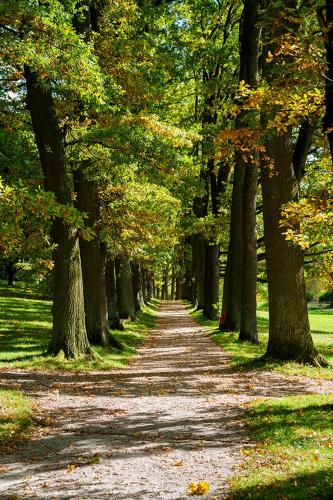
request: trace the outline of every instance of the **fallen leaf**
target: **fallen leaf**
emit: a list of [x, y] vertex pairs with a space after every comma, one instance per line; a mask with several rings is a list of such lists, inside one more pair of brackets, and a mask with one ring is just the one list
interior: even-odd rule
[[194, 495], [198, 496], [202, 496], [208, 493], [209, 489], [209, 484], [205, 481], [198, 482], [200, 483], [191, 482], [188, 487], [188, 493], [190, 496], [194, 496]]
[[183, 459], [179, 460], [177, 460], [171, 464], [174, 466], [182, 466], [183, 464]]

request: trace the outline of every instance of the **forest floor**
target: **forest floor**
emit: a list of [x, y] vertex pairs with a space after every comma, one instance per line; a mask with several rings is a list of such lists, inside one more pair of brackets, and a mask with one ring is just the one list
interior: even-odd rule
[[142, 499], [169, 499], [180, 500], [188, 497], [188, 485], [192, 482], [206, 481], [211, 488], [206, 498], [228, 498], [228, 478], [245, 459], [243, 451], [255, 446], [249, 436], [249, 431], [244, 421], [246, 409], [257, 398], [285, 398], [289, 396], [333, 392], [333, 381], [288, 376], [273, 372], [238, 371], [230, 367], [228, 355], [209, 338], [209, 334], [191, 318], [185, 306], [177, 302], [163, 302], [158, 313], [156, 325], [133, 361], [129, 366], [110, 371], [83, 373], [26, 371], [5, 369], [1, 371], [3, 389], [20, 389], [36, 402], [41, 425], [32, 440], [12, 455], [0, 457], [0, 499], [56, 498], [77, 499], [114, 498], [118, 500]]

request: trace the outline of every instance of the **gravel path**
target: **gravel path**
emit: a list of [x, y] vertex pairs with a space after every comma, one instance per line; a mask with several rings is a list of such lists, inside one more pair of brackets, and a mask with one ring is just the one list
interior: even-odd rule
[[240, 448], [250, 443], [242, 420], [245, 406], [251, 399], [260, 396], [273, 397], [313, 392], [333, 391], [333, 383], [321, 388], [319, 380], [289, 379], [276, 373], [235, 373], [229, 368], [226, 354], [218, 348], [188, 314], [184, 306], [176, 302], [163, 302], [158, 314], [156, 327], [134, 362], [129, 367], [110, 372], [95, 372], [87, 374], [55, 373], [51, 374], [17, 371], [2, 372], [3, 386], [19, 388], [35, 398], [47, 425], [34, 440], [18, 453], [0, 459], [0, 498], [7, 499], [91, 499], [102, 498], [127, 499], [168, 499], [179, 500], [187, 498], [187, 487], [190, 482], [207, 481], [210, 485], [210, 492], [206, 498], [219, 500], [227, 497], [226, 479], [241, 458]]

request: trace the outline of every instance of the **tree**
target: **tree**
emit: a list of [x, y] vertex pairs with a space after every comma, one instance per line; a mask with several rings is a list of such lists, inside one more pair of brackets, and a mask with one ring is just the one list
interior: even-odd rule
[[[5, 59], [9, 68], [18, 68], [20, 78], [24, 77], [26, 82], [27, 104], [30, 114], [41, 166], [43, 172], [45, 189], [53, 193], [57, 202], [68, 207], [69, 212], [73, 204], [73, 180], [66, 156], [66, 126], [63, 126], [61, 114], [59, 110], [59, 95], [65, 96], [66, 112], [71, 115], [75, 99], [87, 97], [86, 102], [91, 101], [86, 91], [93, 80], [96, 85], [96, 97], [100, 98], [100, 75], [89, 47], [85, 47], [82, 41], [73, 31], [71, 24], [71, 17], [59, 2], [40, 6], [32, 10], [28, 2], [21, 2], [18, 9], [14, 2], [9, 1], [1, 12], [1, 27], [7, 38], [5, 46]], [[50, 352], [57, 355], [61, 350], [67, 357], [77, 357], [91, 355], [85, 327], [83, 291], [78, 226], [59, 216], [53, 221], [51, 233], [54, 245], [53, 257], [54, 265], [54, 285], [53, 330]], [[75, 72], [73, 59], [81, 70]], [[71, 90], [74, 94], [69, 97]]]
[[[287, 241], [280, 226], [281, 210], [284, 204], [298, 199], [299, 193], [299, 186], [293, 163], [293, 156], [292, 127], [288, 126], [270, 131], [270, 135], [266, 140], [267, 151], [274, 164], [273, 173], [267, 166], [262, 168], [262, 183], [266, 260], [268, 283], [270, 324], [269, 329], [269, 340], [265, 357], [286, 360], [290, 359], [313, 364], [324, 363], [314, 346], [310, 333], [304, 276], [304, 254], [300, 247]], [[290, 27], [295, 25], [293, 20], [297, 18], [296, 2], [289, 0], [283, 4], [285, 14], [282, 23], [270, 25], [269, 37], [273, 34], [274, 45], [270, 49], [271, 55], [283, 38], [288, 36]], [[264, 75], [269, 84], [274, 82], [274, 69], [282, 62], [274, 57], [274, 61], [267, 62], [264, 69]], [[269, 18], [274, 20], [277, 12], [274, 8], [268, 12]], [[284, 75], [284, 85], [290, 76], [286, 68]], [[282, 58], [286, 57], [283, 53], [276, 51]], [[266, 57], [266, 61], [270, 61], [270, 57]]]
[[[252, 145], [246, 155], [246, 146], [241, 143], [235, 152], [235, 162], [230, 223], [230, 235], [224, 285], [220, 329], [236, 331], [240, 330], [240, 340], [248, 340], [257, 343], [256, 304], [257, 256], [256, 233], [256, 209], [258, 166], [258, 156]], [[245, 0], [241, 21], [240, 67], [239, 80], [251, 88], [256, 88], [258, 81], [259, 40], [260, 36], [259, 15], [260, 2], [255, 0]], [[244, 136], [245, 144], [247, 138], [245, 133], [252, 127], [256, 126], [256, 116], [252, 110], [240, 110], [236, 123], [238, 130], [238, 138]]]
[[[56, 247], [53, 253], [54, 269], [53, 273], [54, 281], [53, 322], [52, 337], [49, 352], [56, 355], [63, 351], [67, 358], [77, 358], [91, 354], [86, 331], [85, 322], [83, 288], [79, 242], [79, 234], [76, 228], [68, 225], [59, 218], [54, 221], [51, 233]], [[24, 69], [27, 88], [27, 102], [31, 117], [42, 168], [45, 176], [45, 189], [55, 193], [58, 203], [71, 204], [71, 196], [72, 188], [70, 179], [66, 170], [66, 164], [62, 133], [56, 115], [53, 97], [50, 88], [44, 88], [38, 76], [27, 64]]]

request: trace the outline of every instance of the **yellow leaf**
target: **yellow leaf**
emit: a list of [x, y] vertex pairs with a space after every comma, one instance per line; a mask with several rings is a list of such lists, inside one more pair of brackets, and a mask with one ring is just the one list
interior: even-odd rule
[[201, 496], [207, 494], [209, 490], [209, 484], [205, 481], [198, 482], [200, 483], [191, 482], [188, 487], [188, 494], [191, 496], [198, 495], [196, 496]]
[[174, 466], [181, 466], [183, 465], [183, 461], [181, 458], [181, 460], [177, 460], [171, 464]]
[[271, 51], [268, 51], [267, 57], [266, 58], [266, 62], [269, 63], [271, 62], [273, 58], [273, 53], [272, 55]]

